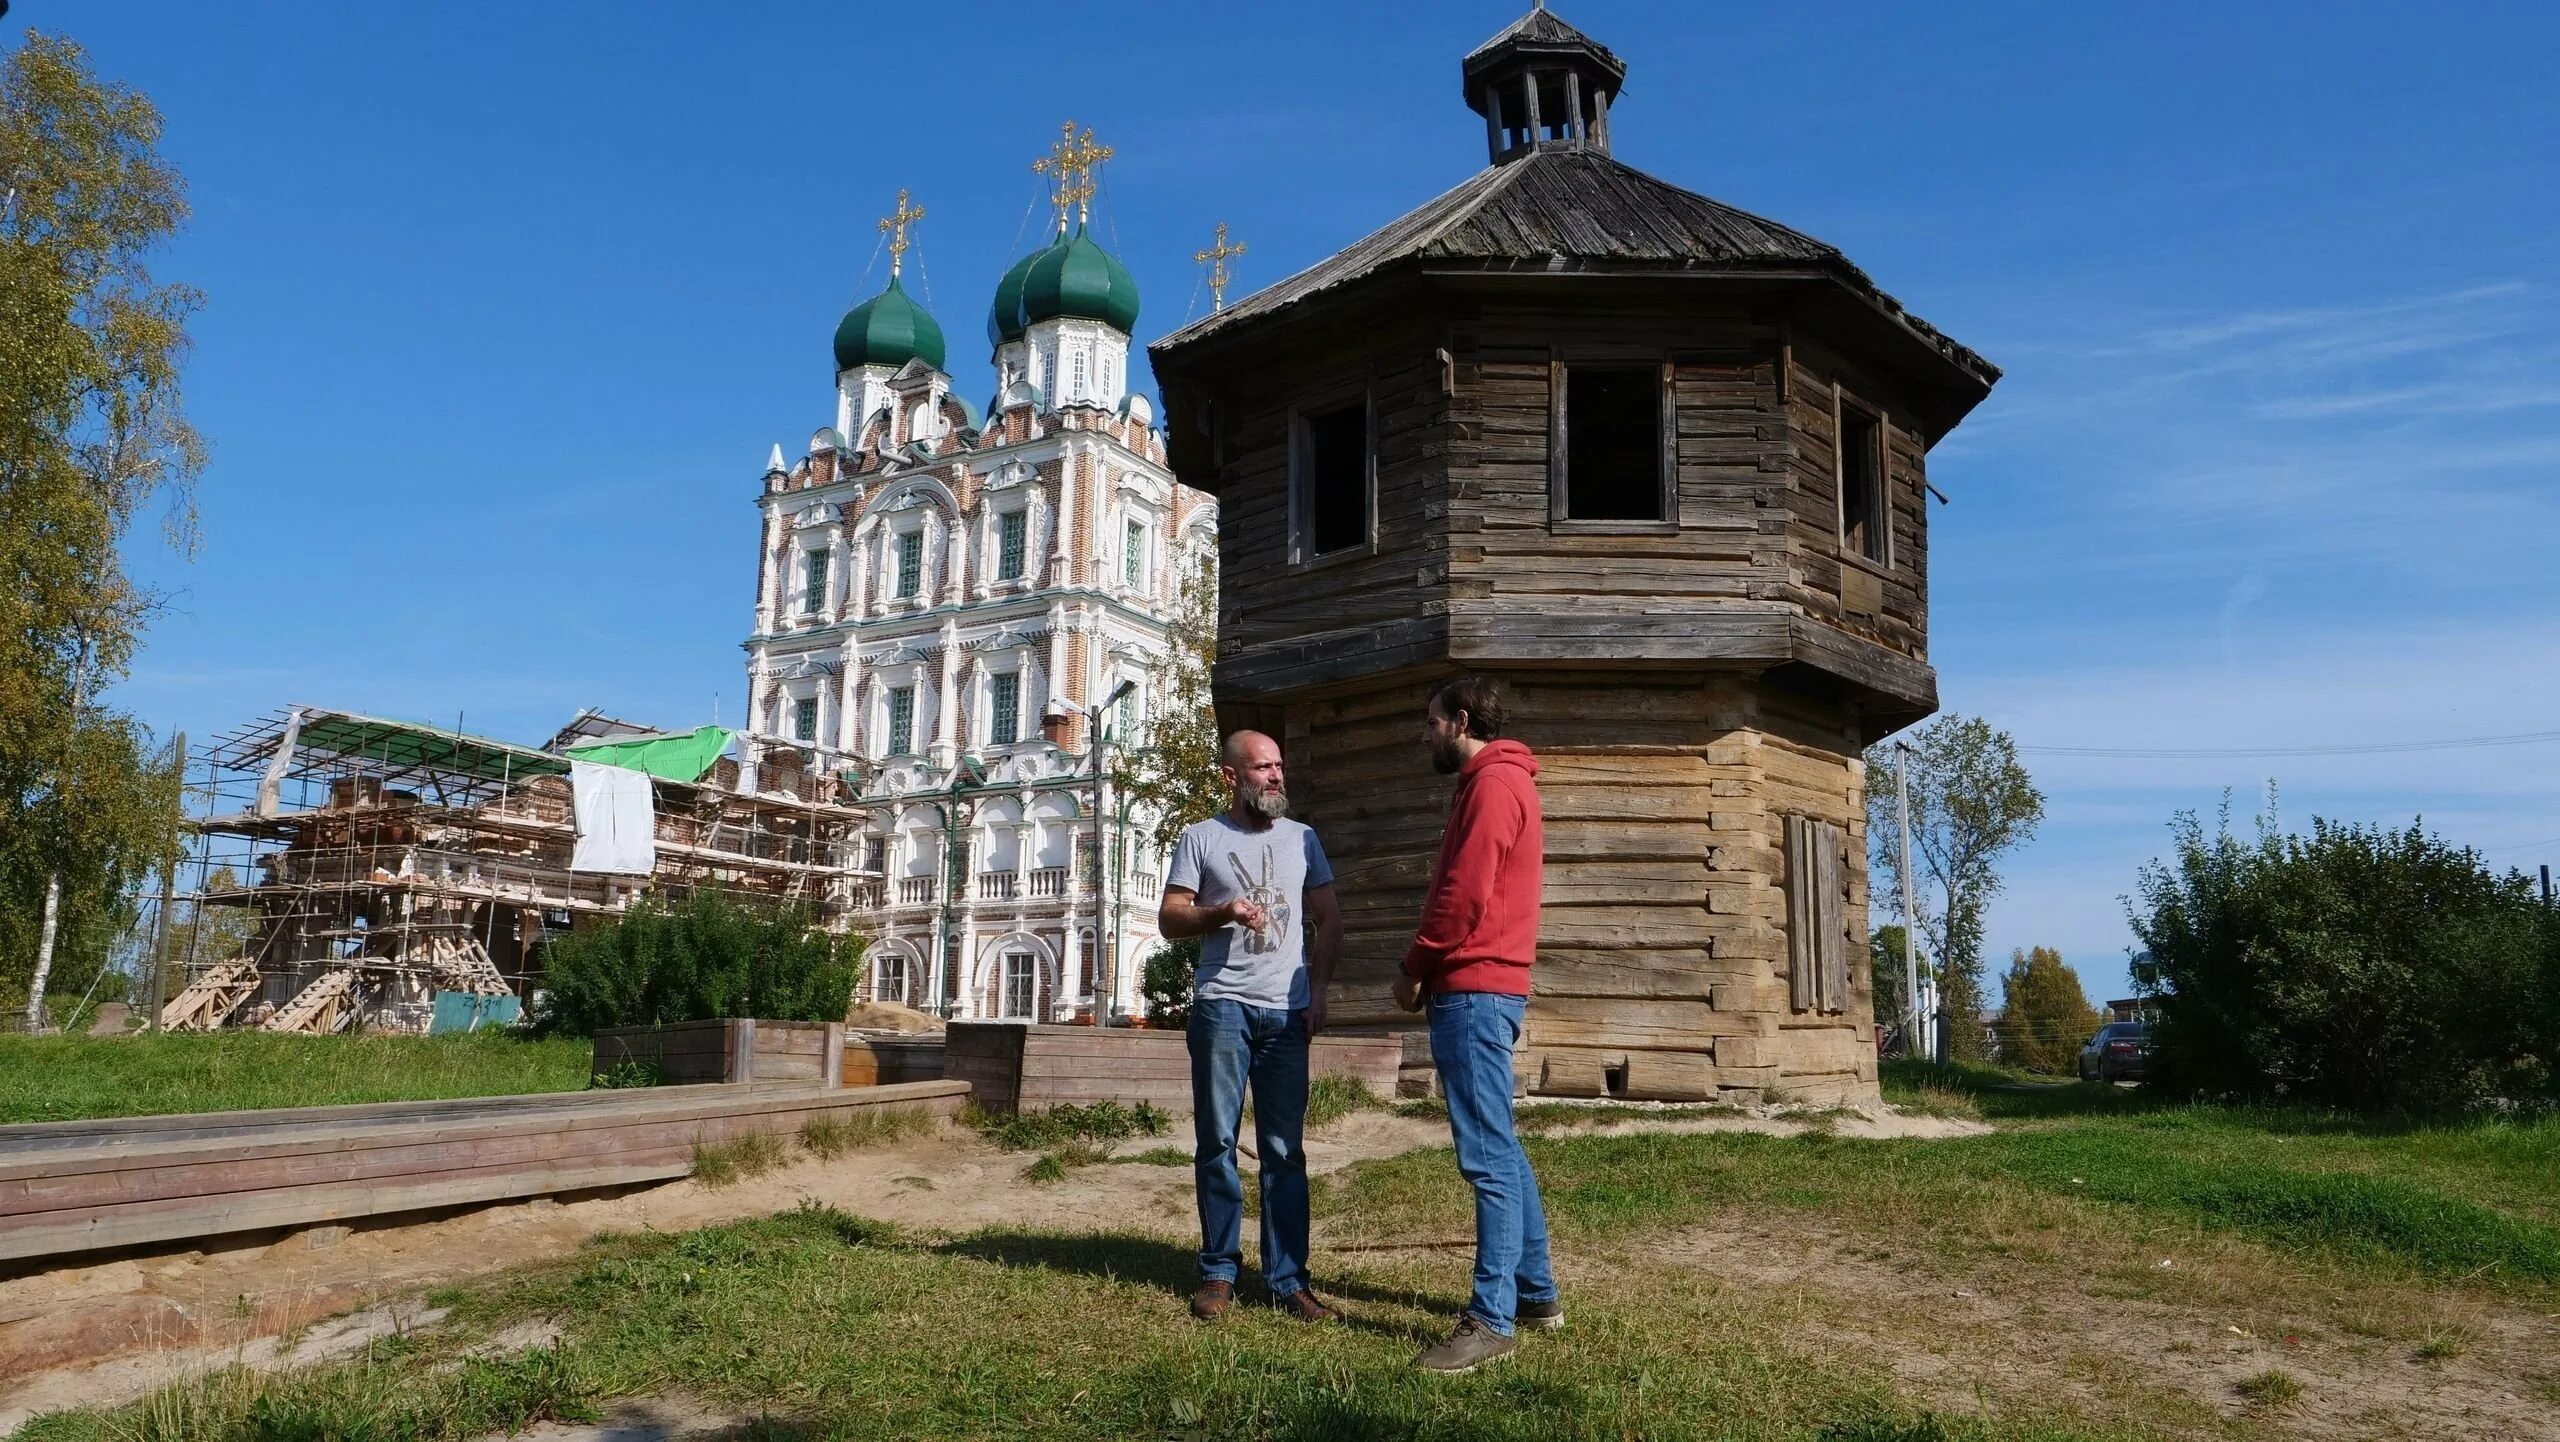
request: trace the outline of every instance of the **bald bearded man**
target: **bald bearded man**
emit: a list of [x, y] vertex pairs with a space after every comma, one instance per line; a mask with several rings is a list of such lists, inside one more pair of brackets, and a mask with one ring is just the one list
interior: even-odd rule
[[1236, 1133], [1248, 1085], [1257, 1123], [1263, 1277], [1275, 1304], [1302, 1322], [1339, 1322], [1340, 1314], [1317, 1297], [1306, 1280], [1310, 1209], [1302, 1137], [1308, 1090], [1308, 1042], [1324, 1023], [1324, 994], [1341, 947], [1341, 925], [1330, 868], [1312, 828], [1289, 818], [1281, 749], [1267, 734], [1239, 730], [1224, 741], [1220, 771], [1233, 796], [1226, 812], [1185, 829], [1172, 851], [1158, 921], [1164, 938], [1202, 938], [1188, 1030], [1195, 1128], [1195, 1184], [1203, 1238], [1193, 1316], [1213, 1321], [1232, 1304], [1241, 1263], [1242, 1185], [1235, 1161]]

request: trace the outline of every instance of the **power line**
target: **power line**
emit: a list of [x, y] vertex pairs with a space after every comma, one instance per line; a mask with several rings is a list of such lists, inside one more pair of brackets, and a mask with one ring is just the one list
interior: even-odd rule
[[2560, 742], [2560, 730], [2510, 735], [2419, 741], [2289, 747], [2237, 748], [2112, 748], [2060, 746], [2018, 746], [2021, 753], [2064, 756], [2140, 759], [2193, 759], [2303, 757], [2393, 754], [2424, 751], [2474, 749]]

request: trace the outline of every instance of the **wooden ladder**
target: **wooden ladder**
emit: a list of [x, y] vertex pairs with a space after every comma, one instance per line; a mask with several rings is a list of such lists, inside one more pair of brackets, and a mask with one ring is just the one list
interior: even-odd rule
[[211, 1030], [219, 1027], [229, 1015], [258, 991], [260, 980], [255, 963], [242, 957], [218, 963], [197, 977], [163, 1007], [159, 1021], [163, 1030]]
[[262, 1029], [271, 1032], [300, 1032], [325, 1035], [341, 1030], [353, 1017], [354, 973], [346, 968], [329, 972], [305, 987], [263, 1023]]
[[513, 991], [480, 941], [466, 938], [462, 943], [434, 960], [433, 969], [438, 989], [462, 992], [482, 996], [512, 995]]

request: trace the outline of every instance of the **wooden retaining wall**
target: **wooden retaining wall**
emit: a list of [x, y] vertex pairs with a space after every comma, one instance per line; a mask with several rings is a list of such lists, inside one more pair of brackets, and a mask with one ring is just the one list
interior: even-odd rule
[[690, 1173], [695, 1147], [755, 1132], [791, 1134], [812, 1118], [845, 1119], [886, 1108], [952, 1116], [966, 1099], [967, 1087], [943, 1080], [849, 1090], [816, 1078], [796, 1083], [613, 1090], [443, 1101], [0, 1126], [0, 1263], [512, 1199], [678, 1178]]
[[844, 1086], [868, 1086], [943, 1078], [944, 1039], [941, 1033], [846, 1032], [839, 1075]]
[[[1187, 1041], [1183, 1031], [953, 1021], [946, 1034], [942, 1073], [949, 1080], [969, 1083], [974, 1101], [990, 1111], [1039, 1111], [1053, 1106], [1113, 1100], [1130, 1105], [1146, 1101], [1166, 1110], [1187, 1113], [1192, 1109]], [[1405, 1043], [1396, 1035], [1324, 1035], [1310, 1043], [1310, 1074], [1354, 1077], [1382, 1097], [1395, 1096]]]
[[667, 1084], [683, 1085], [718, 1082], [821, 1081], [834, 1086], [842, 1075], [846, 1028], [840, 1023], [795, 1022], [751, 1019], [719, 1019], [658, 1025], [605, 1028], [596, 1032], [591, 1075], [602, 1075], [615, 1065], [635, 1061], [657, 1066]]

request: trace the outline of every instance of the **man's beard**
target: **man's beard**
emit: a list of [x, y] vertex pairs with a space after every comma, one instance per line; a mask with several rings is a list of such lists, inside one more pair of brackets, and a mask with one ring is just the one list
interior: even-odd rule
[[1241, 799], [1246, 809], [1266, 819], [1284, 819], [1289, 813], [1289, 803], [1284, 789], [1279, 786], [1261, 790], [1247, 790], [1241, 793]]
[[1446, 740], [1433, 739], [1430, 744], [1431, 760], [1436, 772], [1445, 775], [1457, 773], [1464, 767], [1465, 754], [1455, 737]]

